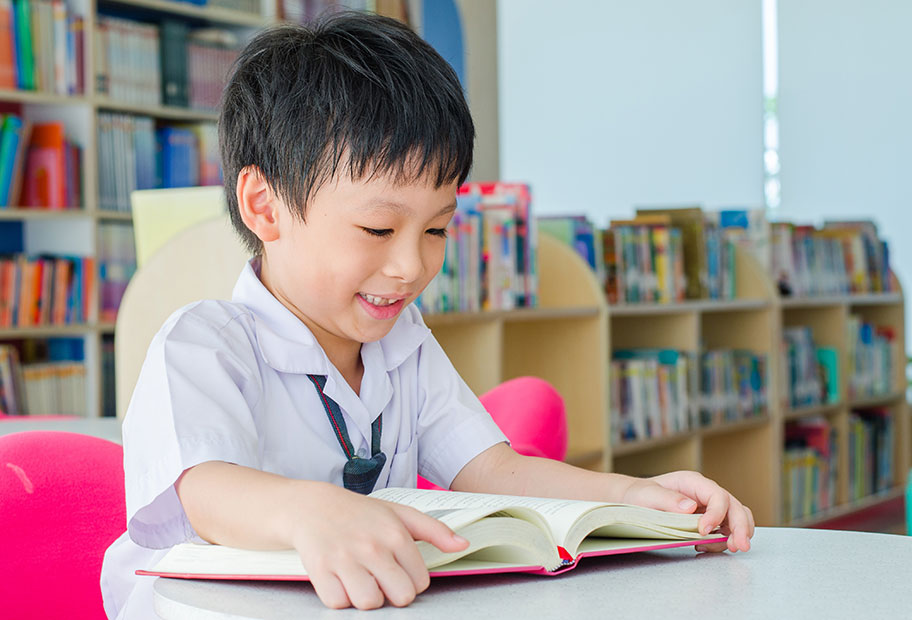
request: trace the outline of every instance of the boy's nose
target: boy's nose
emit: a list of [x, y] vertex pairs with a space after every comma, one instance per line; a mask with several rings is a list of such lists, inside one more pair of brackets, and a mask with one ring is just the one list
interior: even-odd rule
[[410, 283], [419, 279], [424, 271], [424, 259], [419, 244], [405, 243], [400, 243], [391, 253], [387, 261], [385, 271], [387, 276], [406, 282]]

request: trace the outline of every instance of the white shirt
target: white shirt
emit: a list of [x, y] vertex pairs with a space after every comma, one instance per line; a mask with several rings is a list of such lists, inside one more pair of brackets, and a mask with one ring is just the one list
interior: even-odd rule
[[193, 303], [173, 313], [151, 343], [123, 424], [127, 530], [107, 551], [100, 581], [109, 618], [154, 618], [151, 588], [154, 578], [134, 576], [135, 569], [151, 567], [170, 545], [198, 539], [183, 510], [173, 485], [183, 471], [204, 461], [225, 461], [289, 477], [342, 484], [342, 469], [347, 461], [308, 374], [327, 375], [324, 392], [340, 406], [354, 450], [360, 455], [370, 455], [371, 422], [383, 412], [381, 448], [388, 458], [375, 487], [415, 486], [417, 473], [445, 488], [469, 461], [489, 447], [506, 439], [469, 388], [465, 385], [413, 306], [407, 306], [385, 338], [361, 346], [364, 373], [358, 396], [328, 359], [308, 328], [261, 284], [251, 261], [242, 271], [230, 302], [210, 300]]

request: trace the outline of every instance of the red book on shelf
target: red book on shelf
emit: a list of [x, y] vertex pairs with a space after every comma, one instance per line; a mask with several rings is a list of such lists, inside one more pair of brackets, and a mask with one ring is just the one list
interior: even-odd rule
[[12, 30], [13, 29], [12, 10], [12, 4], [11, 0], [0, 0], [0, 89], [16, 89], [16, 64], [15, 53]]
[[66, 196], [65, 133], [63, 123], [59, 121], [35, 124], [32, 129], [31, 140], [27, 156], [22, 192], [22, 205], [27, 206], [60, 209], [66, 207]]

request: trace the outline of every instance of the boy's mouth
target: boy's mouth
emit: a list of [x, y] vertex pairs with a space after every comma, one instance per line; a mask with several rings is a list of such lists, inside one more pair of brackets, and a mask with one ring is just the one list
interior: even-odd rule
[[375, 296], [364, 293], [359, 293], [360, 298], [361, 297], [371, 304], [380, 307], [392, 305], [400, 301], [403, 298], [387, 298]]

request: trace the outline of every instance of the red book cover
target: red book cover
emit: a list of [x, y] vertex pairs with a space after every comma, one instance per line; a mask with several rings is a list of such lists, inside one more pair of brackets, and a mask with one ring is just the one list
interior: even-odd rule
[[0, 0], [0, 89], [16, 89], [16, 62], [12, 31], [13, 27], [12, 12], [12, 4], [11, 0]]
[[66, 207], [66, 194], [65, 135], [63, 122], [55, 122], [35, 124], [32, 129], [31, 140], [27, 156], [22, 192], [22, 205], [27, 206], [60, 209]]

